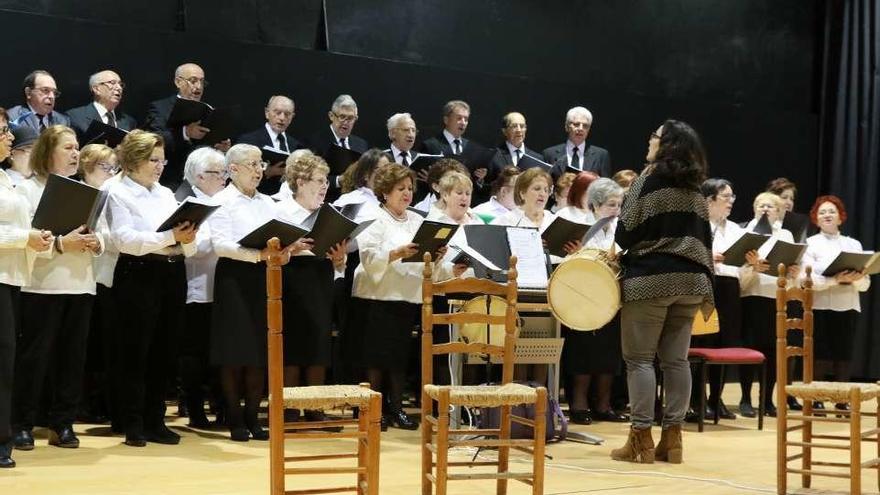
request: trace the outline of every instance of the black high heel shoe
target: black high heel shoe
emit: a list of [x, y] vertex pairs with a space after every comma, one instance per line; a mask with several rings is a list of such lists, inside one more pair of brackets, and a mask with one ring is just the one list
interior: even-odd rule
[[386, 415], [388, 419], [387, 421], [389, 425], [392, 425], [405, 430], [414, 430], [419, 428], [418, 423], [414, 421], [401, 409]]
[[575, 424], [584, 425], [589, 425], [593, 423], [592, 418], [589, 410], [570, 410], [569, 415], [570, 421]]
[[13, 448], [13, 444], [11, 441], [4, 444], [0, 444], [0, 468], [14, 468], [16, 465], [15, 461], [13, 460], [11, 456]]
[[788, 409], [794, 411], [799, 411], [803, 410], [803, 406], [799, 403], [798, 402], [794, 396], [788, 395], [786, 400]]

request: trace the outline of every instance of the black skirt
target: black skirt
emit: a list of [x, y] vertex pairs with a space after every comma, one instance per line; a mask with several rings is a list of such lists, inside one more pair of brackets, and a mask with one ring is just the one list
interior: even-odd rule
[[[856, 310], [843, 311], [823, 310], [814, 310], [814, 358], [821, 360], [844, 361], [851, 360], [855, 330], [858, 314]], [[815, 378], [822, 380], [821, 376]]]
[[601, 373], [618, 374], [621, 369], [621, 354], [620, 317], [619, 312], [610, 322], [596, 331], [576, 331], [564, 326], [562, 328], [562, 335], [565, 340], [561, 359], [564, 372], [568, 374], [596, 374]]
[[357, 337], [352, 336], [352, 343], [359, 346], [358, 356], [354, 358], [358, 365], [367, 368], [377, 368], [388, 371], [405, 372], [408, 368], [412, 347], [412, 331], [419, 322], [421, 305], [400, 301], [385, 301], [364, 299], [353, 297], [353, 314], [348, 326], [352, 333], [357, 333]]
[[775, 359], [776, 340], [775, 319], [776, 314], [775, 299], [758, 296], [749, 296], [741, 298], [742, 320], [742, 333], [744, 346], [764, 353], [771, 365]]
[[713, 293], [719, 321], [719, 332], [715, 334], [699, 335], [692, 336], [691, 347], [715, 348], [732, 347], [742, 347], [742, 302], [740, 294], [739, 280], [733, 277], [716, 276]]
[[266, 366], [267, 358], [267, 316], [266, 265], [262, 263], [253, 263], [234, 260], [227, 258], [220, 258], [216, 266], [210, 344], [210, 358], [212, 364], [232, 366]]
[[329, 366], [331, 362], [331, 332], [333, 324], [334, 272], [330, 259], [309, 256], [295, 256], [283, 269], [283, 302], [284, 360], [285, 366]]

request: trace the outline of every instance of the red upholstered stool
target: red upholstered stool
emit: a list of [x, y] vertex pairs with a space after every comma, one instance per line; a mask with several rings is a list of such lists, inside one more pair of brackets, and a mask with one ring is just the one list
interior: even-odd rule
[[[705, 388], [707, 380], [707, 365], [722, 365], [720, 376], [719, 390], [724, 381], [724, 365], [751, 365], [760, 366], [761, 374], [759, 385], [759, 396], [758, 429], [762, 430], [763, 426], [766, 372], [766, 359], [763, 353], [749, 348], [734, 347], [730, 348], [693, 348], [689, 349], [688, 357], [690, 362], [699, 366], [700, 385], [700, 401], [698, 431], [702, 432], [704, 428], [704, 417], [706, 405]], [[714, 411], [714, 424], [718, 424], [719, 418], [719, 409], [720, 393], [713, 405]]]

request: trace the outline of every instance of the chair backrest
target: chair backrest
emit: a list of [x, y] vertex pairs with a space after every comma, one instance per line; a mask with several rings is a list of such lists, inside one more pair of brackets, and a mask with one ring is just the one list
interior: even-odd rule
[[[422, 339], [421, 344], [422, 382], [423, 386], [431, 383], [433, 376], [433, 356], [454, 353], [500, 355], [503, 361], [502, 376], [502, 383], [508, 383], [513, 380], [514, 360], [514, 351], [516, 343], [517, 301], [517, 258], [512, 255], [509, 261], [509, 268], [506, 284], [484, 279], [468, 278], [464, 279], [456, 278], [440, 282], [433, 282], [433, 265], [430, 253], [425, 253], [422, 290]], [[433, 344], [433, 325], [460, 325], [469, 323], [492, 325], [504, 325], [505, 336], [503, 345], [498, 345], [470, 342], [452, 342], [440, 344]], [[503, 316], [486, 313], [461, 311], [454, 313], [433, 313], [433, 296], [448, 294], [471, 296], [501, 296], [507, 305]]]
[[[793, 357], [803, 356], [803, 382], [808, 383], [813, 380], [813, 283], [811, 278], [812, 270], [810, 266], [806, 266], [806, 276], [802, 286], [788, 287], [788, 282], [785, 266], [781, 263], [778, 267], [778, 273], [776, 299], [776, 348], [777, 392], [777, 400], [782, 402], [786, 400], [784, 387], [788, 380], [788, 360]], [[788, 330], [800, 330], [803, 334], [803, 342], [802, 346], [788, 345]], [[792, 301], [798, 302], [802, 308], [802, 315], [795, 317], [789, 315], [790, 305]]]

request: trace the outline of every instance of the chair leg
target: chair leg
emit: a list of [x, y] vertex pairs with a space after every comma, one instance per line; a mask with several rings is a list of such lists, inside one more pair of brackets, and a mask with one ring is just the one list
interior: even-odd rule
[[766, 360], [760, 364], [761, 376], [759, 386], [758, 430], [763, 430], [765, 407], [765, 398], [768, 393], [772, 393], [772, 391], [765, 390], [767, 381], [766, 377], [767, 373], [766, 369], [767, 365]]
[[[803, 457], [801, 463], [801, 469], [808, 472], [812, 466], [812, 447], [804, 446], [802, 450]], [[804, 421], [802, 432], [802, 442], [807, 444], [812, 442], [813, 425], [813, 421]], [[805, 398], [802, 413], [805, 416], [814, 416], [812, 401]], [[811, 475], [807, 474], [802, 474], [802, 487], [807, 488], [811, 487]]]
[[428, 476], [429, 474], [433, 474], [433, 455], [428, 446], [432, 444], [433, 438], [433, 427], [428, 418], [431, 414], [433, 401], [422, 391], [421, 412], [421, 459], [422, 463], [421, 468], [421, 479], [422, 495], [432, 495], [432, 484]]
[[[787, 489], [787, 458], [788, 454], [787, 441], [787, 414], [783, 414], [784, 409], [779, 409], [777, 416], [777, 431], [776, 436], [777, 444], [776, 448], [777, 452], [777, 456], [776, 460], [777, 466], [777, 494], [784, 495]], [[763, 381], [759, 386], [761, 391], [763, 388]], [[758, 394], [763, 398], [763, 390]], [[805, 424], [809, 424], [808, 420]]]
[[368, 487], [372, 484], [373, 480], [371, 480], [369, 475], [370, 461], [370, 451], [372, 447], [369, 436], [370, 428], [370, 416], [372, 412], [372, 408], [370, 404], [365, 408], [361, 406], [358, 420], [358, 429], [359, 433], [363, 434], [365, 438], [359, 438], [357, 452], [358, 459], [357, 466], [365, 471], [357, 473], [357, 495], [368, 495], [364, 488], [364, 483]]
[[367, 495], [379, 495], [379, 486], [380, 482], [379, 475], [380, 471], [381, 433], [382, 401], [382, 394], [377, 394], [371, 397], [369, 408], [368, 443], [368, 458]]
[[713, 404], [714, 412], [714, 416], [713, 420], [715, 425], [719, 424], [720, 418], [721, 391], [722, 393], [724, 382], [725, 366], [720, 364], [718, 384], [716, 384], [717, 388], [717, 393]]
[[438, 404], [438, 426], [436, 446], [437, 448], [436, 471], [436, 495], [446, 495], [447, 491], [448, 464], [449, 418], [450, 393], [448, 388], [441, 389]]
[[850, 493], [861, 493], [861, 395], [860, 390], [854, 387], [850, 392], [850, 462]]
[[[501, 414], [499, 440], [509, 440], [511, 436], [511, 406], [505, 405], [501, 407]], [[498, 464], [497, 473], [507, 473], [509, 470], [509, 446], [499, 446], [498, 453]], [[498, 479], [496, 482], [496, 495], [506, 495], [508, 483], [508, 479]]]
[[[880, 398], [878, 398], [877, 403], [876, 410], [878, 413], [876, 417], [876, 427], [880, 430]], [[877, 457], [880, 458], [880, 433], [874, 436], [877, 438]], [[878, 485], [878, 489], [880, 489], [880, 464], [878, 464], [877, 468], [878, 482], [877, 480]]]
[[701, 359], [699, 362], [700, 372], [700, 383], [699, 396], [700, 398], [698, 416], [698, 431], [703, 433], [704, 429], [706, 402], [706, 392], [705, 392], [707, 380], [707, 362]]
[[542, 387], [537, 389], [537, 401], [535, 409], [534, 448], [533, 450], [532, 495], [543, 495], [544, 481], [544, 455], [546, 436], [546, 429], [548, 426], [546, 422], [547, 413], [546, 409], [547, 401], [547, 393], [546, 388]]

